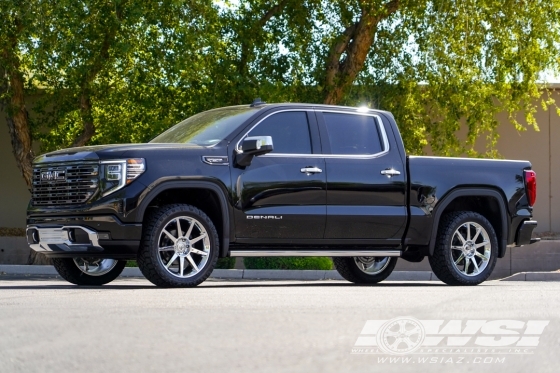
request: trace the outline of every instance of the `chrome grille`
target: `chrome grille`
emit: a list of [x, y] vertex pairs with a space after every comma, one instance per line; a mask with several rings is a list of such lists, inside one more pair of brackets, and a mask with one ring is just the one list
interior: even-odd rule
[[80, 163], [78, 164], [51, 164], [39, 167], [35, 167], [33, 171], [32, 204], [36, 206], [81, 204], [86, 202], [95, 194], [98, 189], [98, 185], [99, 163]]

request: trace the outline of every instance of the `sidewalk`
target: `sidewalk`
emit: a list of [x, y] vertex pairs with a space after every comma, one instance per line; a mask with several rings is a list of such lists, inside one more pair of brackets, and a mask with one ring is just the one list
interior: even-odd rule
[[[334, 270], [260, 270], [238, 269], [215, 269], [210, 277], [218, 279], [273, 280], [345, 280]], [[58, 275], [54, 267], [50, 266], [8, 265], [0, 265], [0, 275], [12, 275], [31, 276], [35, 275], [44, 276], [56, 276]], [[522, 272], [497, 280], [504, 281], [560, 281], [560, 272]], [[430, 271], [395, 271], [384, 281], [439, 281], [435, 275]], [[135, 267], [126, 267], [120, 277], [144, 277], [139, 269]]]

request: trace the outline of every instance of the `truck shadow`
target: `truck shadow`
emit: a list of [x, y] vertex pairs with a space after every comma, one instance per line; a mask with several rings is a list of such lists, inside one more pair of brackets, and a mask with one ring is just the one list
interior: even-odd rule
[[[447, 287], [450, 286], [438, 281], [389, 281], [373, 285], [357, 284], [342, 281], [328, 280], [293, 281], [285, 280], [226, 280], [210, 279], [197, 287], [191, 288], [176, 288], [174, 289], [158, 288], [150, 283], [146, 280], [138, 278], [126, 278], [117, 280], [113, 283], [101, 286], [79, 286], [67, 283], [59, 278], [51, 276], [9, 276], [5, 275], [0, 277], [0, 291], [5, 290], [99, 290], [123, 290], [156, 289], [159, 291], [201, 291], [205, 289], [238, 288], [249, 288], [266, 287], [271, 288], [326, 287], [340, 288], [341, 287], [350, 288], [354, 287], [389, 288], [424, 287]], [[495, 286], [494, 281], [489, 281], [478, 286]]]

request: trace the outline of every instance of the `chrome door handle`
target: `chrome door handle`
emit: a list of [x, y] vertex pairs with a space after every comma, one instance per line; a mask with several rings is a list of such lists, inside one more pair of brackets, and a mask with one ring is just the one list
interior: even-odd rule
[[391, 169], [382, 170], [381, 173], [382, 175], [386, 175], [386, 176], [390, 177], [398, 175], [400, 175], [400, 171], [398, 171], [394, 169], [391, 168]]
[[322, 169], [321, 169], [317, 167], [304, 167], [306, 168], [301, 168], [301, 170], [299, 170], [303, 173], [310, 174], [318, 173], [322, 173]]

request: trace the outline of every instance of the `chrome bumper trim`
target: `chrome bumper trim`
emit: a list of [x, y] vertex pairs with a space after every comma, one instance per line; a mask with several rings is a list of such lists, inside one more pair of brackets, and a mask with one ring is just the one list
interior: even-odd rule
[[[85, 251], [101, 251], [105, 250], [99, 245], [99, 240], [97, 232], [81, 226], [65, 226], [44, 228], [35, 226], [27, 226], [26, 233], [30, 230], [37, 230], [39, 234], [39, 242], [29, 242], [29, 235], [27, 234], [28, 245], [35, 251], [40, 252], [65, 251]], [[90, 244], [82, 243], [74, 243], [68, 239], [55, 239], [41, 240], [41, 236], [57, 236], [62, 237], [65, 235], [62, 233], [70, 229], [81, 229], [87, 234], [90, 241]], [[68, 237], [67, 232], [65, 237]]]

